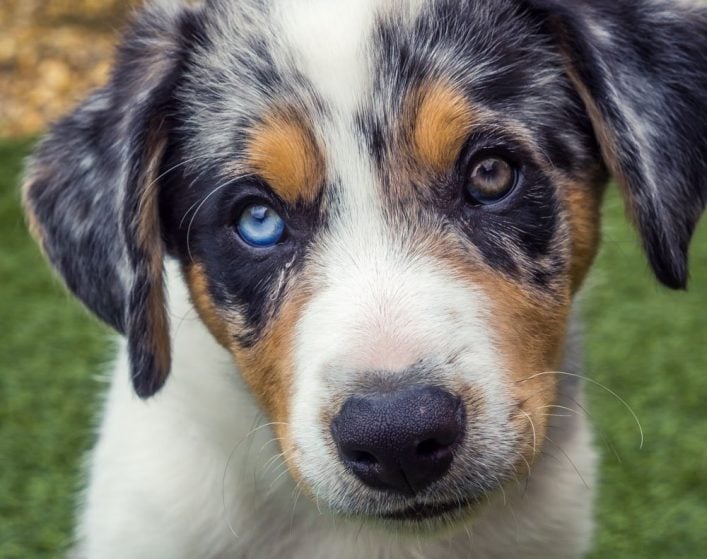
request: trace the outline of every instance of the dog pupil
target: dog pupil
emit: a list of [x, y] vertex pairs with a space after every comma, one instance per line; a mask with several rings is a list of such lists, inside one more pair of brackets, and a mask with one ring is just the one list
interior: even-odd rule
[[503, 160], [496, 158], [489, 158], [480, 162], [476, 167], [471, 178], [482, 191], [490, 191], [494, 193], [502, 192], [508, 187], [511, 173], [509, 165]]
[[263, 222], [267, 217], [268, 209], [264, 206], [256, 206], [251, 209], [251, 216], [259, 222]]

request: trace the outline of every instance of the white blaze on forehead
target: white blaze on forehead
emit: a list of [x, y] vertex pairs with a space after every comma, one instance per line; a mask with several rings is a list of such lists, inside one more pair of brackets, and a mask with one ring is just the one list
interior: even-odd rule
[[411, 23], [424, 5], [424, 0], [279, 0], [275, 4], [274, 13], [281, 35], [280, 40], [297, 69], [306, 79], [325, 106], [326, 115], [314, 117], [312, 125], [319, 137], [323, 149], [328, 179], [337, 186], [341, 215], [367, 212], [371, 222], [379, 202], [372, 162], [357, 128], [356, 115], [376, 102], [375, 93], [372, 89], [374, 70], [375, 27], [385, 14], [394, 13]]
[[283, 34], [282, 42], [294, 56], [299, 69], [331, 109], [341, 115], [352, 115], [370, 89], [372, 78], [371, 58], [375, 26], [381, 16], [393, 12], [411, 22], [421, 10], [424, 0], [279, 0], [275, 6], [276, 19]]
[[356, 127], [356, 115], [370, 99], [373, 70], [371, 55], [371, 38], [381, 5], [387, 3], [380, 0], [280, 0], [276, 6], [277, 19], [282, 33], [281, 41], [291, 55], [298, 71], [302, 73], [326, 108], [326, 116], [313, 118], [312, 125], [318, 135], [323, 149], [328, 181], [334, 185], [337, 201], [332, 210], [332, 229], [338, 230], [356, 244], [355, 233], [360, 227], [359, 218], [365, 218], [377, 237], [383, 234], [380, 221], [380, 197], [373, 165]]
[[309, 80], [317, 92], [331, 108], [342, 114], [352, 114], [360, 100], [360, 96], [370, 83], [371, 76], [366, 47], [373, 27], [378, 0], [281, 0], [277, 5], [278, 17], [284, 37], [283, 41], [293, 52], [299, 69]]

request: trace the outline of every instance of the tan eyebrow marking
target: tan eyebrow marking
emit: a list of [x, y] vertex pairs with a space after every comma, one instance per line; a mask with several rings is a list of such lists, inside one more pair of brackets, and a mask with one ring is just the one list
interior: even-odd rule
[[289, 203], [295, 203], [299, 201], [310, 202], [316, 198], [322, 188], [324, 180], [324, 160], [312, 129], [296, 111], [279, 109], [270, 113], [251, 131], [246, 151], [248, 163], [269, 185], [282, 199]]
[[425, 165], [437, 172], [441, 172], [451, 167], [456, 160], [467, 137], [476, 119], [474, 111], [466, 97], [454, 87], [443, 82], [433, 82], [422, 87], [415, 92], [411, 100], [412, 114], [412, 143], [415, 157]]

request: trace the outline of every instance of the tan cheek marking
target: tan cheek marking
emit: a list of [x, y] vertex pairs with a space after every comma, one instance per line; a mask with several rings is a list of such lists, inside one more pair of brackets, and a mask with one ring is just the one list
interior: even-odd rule
[[267, 116], [251, 133], [246, 151], [249, 166], [257, 172], [282, 199], [289, 203], [300, 201], [310, 202], [314, 200], [321, 189], [324, 179], [324, 165], [322, 155], [312, 131], [294, 111], [276, 111]]
[[437, 172], [447, 171], [455, 162], [475, 120], [474, 112], [465, 97], [452, 86], [440, 82], [426, 86], [414, 94], [410, 103], [413, 107], [412, 139], [416, 158], [426, 166]]
[[307, 296], [292, 296], [286, 299], [260, 340], [252, 347], [242, 347], [235, 341], [239, 332], [243, 332], [244, 325], [235, 317], [230, 317], [226, 311], [217, 307], [209, 292], [208, 278], [202, 265], [194, 264], [185, 269], [185, 274], [194, 304], [201, 318], [217, 340], [232, 353], [244, 380], [273, 423], [273, 428], [285, 454], [285, 459], [295, 480], [300, 475], [296, 465], [299, 452], [290, 436], [289, 421], [290, 403], [293, 372], [293, 356], [294, 330], [298, 319], [307, 300]]
[[244, 331], [243, 323], [223, 309], [218, 308], [210, 294], [208, 277], [201, 264], [193, 264], [185, 270], [187, 281], [194, 304], [201, 318], [217, 341], [233, 354], [244, 378], [259, 401], [274, 421], [287, 421], [288, 402], [290, 390], [292, 371], [294, 326], [304, 303], [298, 298], [294, 297], [284, 301], [276, 316], [272, 318], [266, 331], [252, 347], [242, 347], [236, 340]]
[[210, 294], [208, 278], [202, 264], [196, 263], [185, 268], [184, 272], [193, 303], [201, 319], [215, 338], [221, 345], [230, 350], [233, 343], [233, 336], [236, 332], [238, 328], [225, 317], [217, 308]]
[[273, 421], [287, 421], [288, 416], [290, 391], [293, 372], [293, 345], [294, 327], [299, 310], [298, 305], [293, 302], [286, 302], [261, 340], [252, 348], [233, 347], [233, 351], [245, 379]]
[[[449, 250], [443, 260], [452, 267], [456, 276], [483, 291], [491, 306], [485, 319], [490, 328], [495, 347], [509, 375], [508, 390], [513, 397], [517, 408], [512, 414], [512, 424], [527, 443], [521, 450], [526, 461], [531, 463], [535, 457], [534, 450], [540, 452], [547, 428], [547, 415], [553, 409], [544, 407], [554, 404], [557, 394], [557, 374], [537, 374], [555, 370], [560, 365], [571, 303], [569, 285], [564, 291], [547, 294], [533, 291], [500, 275], [481, 262], [481, 257], [473, 270], [469, 265], [467, 256]], [[520, 467], [526, 465], [521, 458]]]
[[553, 413], [553, 409], [548, 407], [556, 402], [558, 378], [556, 374], [540, 374], [556, 370], [560, 365], [571, 301], [568, 293], [544, 297], [502, 278], [490, 278], [484, 287], [493, 306], [494, 331], [499, 352], [511, 374], [509, 388], [517, 404], [514, 426], [525, 437], [526, 445], [521, 450], [528, 462], [532, 462], [544, 443], [548, 422], [548, 414]]
[[302, 478], [297, 464], [303, 459], [291, 436], [291, 430], [289, 426], [294, 369], [294, 338], [296, 325], [309, 296], [301, 295], [286, 299], [264, 336], [253, 348], [244, 348], [234, 347], [234, 355], [240, 367], [244, 378], [271, 419], [275, 433], [282, 448], [288, 468], [295, 482]]
[[605, 188], [598, 181], [594, 184], [580, 184], [568, 182], [560, 186], [560, 191], [564, 196], [569, 215], [572, 239], [570, 271], [572, 293], [576, 293], [581, 286], [597, 254], [600, 240], [600, 208]]

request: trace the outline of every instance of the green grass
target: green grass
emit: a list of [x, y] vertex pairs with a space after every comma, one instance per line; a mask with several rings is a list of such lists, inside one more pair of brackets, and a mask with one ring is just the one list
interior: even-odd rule
[[18, 180], [23, 158], [30, 146], [26, 144], [0, 144], [0, 559], [58, 557], [71, 530], [74, 495], [79, 486], [78, 470], [82, 452], [89, 446], [99, 384], [94, 379], [97, 372], [104, 370], [110, 344], [107, 340], [106, 331], [67, 295], [61, 284], [49, 272], [38, 251], [28, 237], [19, 208]]
[[590, 280], [585, 307], [589, 375], [625, 397], [639, 416], [645, 435], [645, 446], [639, 450], [639, 434], [630, 414], [610, 396], [599, 389], [589, 387], [590, 410], [597, 426], [610, 439], [621, 460], [604, 447], [598, 514], [599, 533], [594, 558], [683, 558], [698, 559], [707, 557], [707, 219], [703, 220], [691, 247], [691, 279], [688, 293], [672, 292], [659, 286], [651, 277], [634, 233], [625, 221], [619, 196], [610, 196], [605, 207], [604, 240], [603, 249]]
[[[611, 443], [621, 461], [598, 439], [604, 455], [598, 510], [599, 529], [593, 558], [665, 559], [706, 557], [707, 550], [707, 227], [704, 223], [692, 247], [692, 288], [687, 294], [670, 292], [659, 287], [651, 277], [633, 232], [626, 225], [618, 196], [614, 193], [607, 199], [604, 248], [591, 278], [586, 298], [588, 365], [590, 376], [623, 396], [639, 416], [645, 433], [645, 446], [639, 450], [639, 432], [631, 416], [621, 404], [601, 389], [589, 386], [590, 410], [596, 426]], [[22, 157], [29, 151], [28, 143], [0, 144], [0, 559], [57, 557], [69, 540], [82, 456], [90, 444], [93, 421], [102, 384], [95, 379], [110, 358], [111, 346], [107, 332], [78, 305], [52, 276], [23, 228], [17, 185]]]

